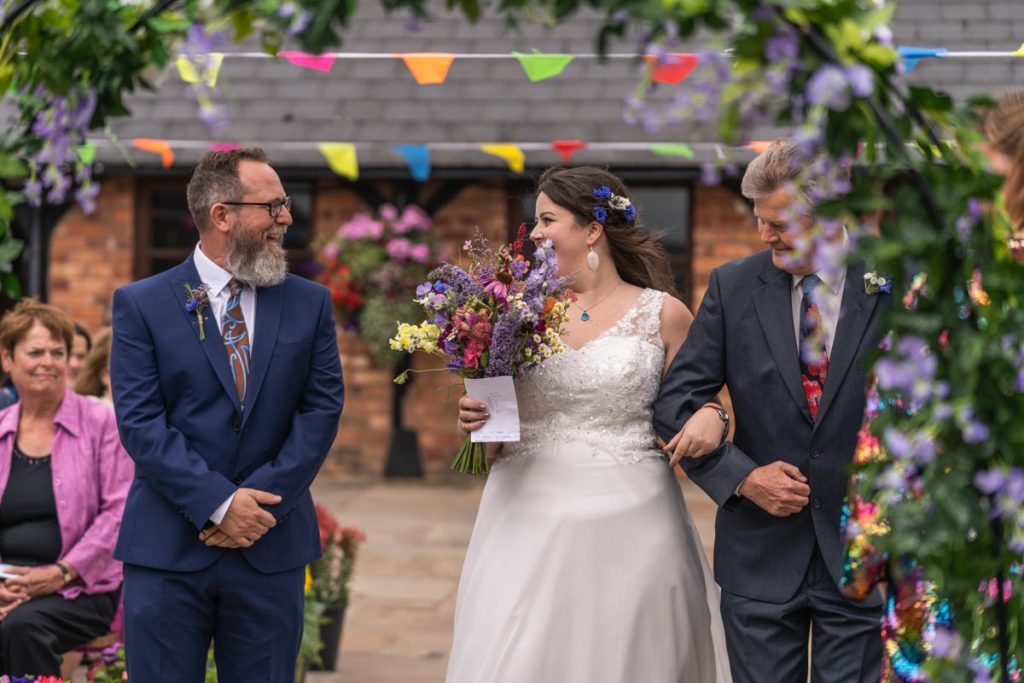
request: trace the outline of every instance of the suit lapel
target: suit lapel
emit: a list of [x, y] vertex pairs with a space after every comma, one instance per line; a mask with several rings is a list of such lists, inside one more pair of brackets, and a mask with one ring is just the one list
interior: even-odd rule
[[879, 296], [869, 296], [864, 290], [863, 284], [864, 267], [863, 263], [851, 263], [847, 269], [842, 302], [828, 367], [828, 372], [817, 422], [820, 424], [838, 392], [855, 359], [879, 300]]
[[185, 310], [185, 303], [188, 296], [185, 285], [196, 288], [201, 282], [192, 257], [190, 255], [170, 282], [175, 300], [180, 302], [180, 308], [186, 322], [193, 330], [195, 338], [220, 382], [234, 404], [237, 411], [241, 414], [241, 406], [224, 347], [218, 323], [212, 313], [212, 308], [208, 305], [203, 307], [202, 314], [205, 340], [200, 340], [198, 320], [195, 313]]
[[275, 286], [257, 289], [256, 312], [256, 324], [249, 380], [246, 396], [246, 405], [250, 407], [243, 416], [243, 427], [260, 392], [275, 347], [280, 324], [284, 283]]
[[754, 292], [755, 309], [769, 348], [779, 372], [795, 403], [806, 420], [811, 423], [811, 417], [802, 385], [796, 341], [794, 333], [792, 302], [792, 279], [789, 274], [778, 269], [769, 261], [759, 276], [766, 284]]

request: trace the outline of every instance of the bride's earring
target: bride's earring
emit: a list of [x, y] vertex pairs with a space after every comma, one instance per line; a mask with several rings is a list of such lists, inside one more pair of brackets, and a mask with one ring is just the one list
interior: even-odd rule
[[586, 261], [588, 266], [591, 271], [596, 272], [599, 266], [599, 258], [598, 254], [594, 250], [592, 246], [591, 246], [588, 253], [586, 257]]

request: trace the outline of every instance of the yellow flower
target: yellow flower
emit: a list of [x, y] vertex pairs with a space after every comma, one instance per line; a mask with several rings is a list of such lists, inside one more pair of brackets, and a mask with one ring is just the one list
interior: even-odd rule
[[304, 592], [307, 593], [309, 592], [312, 586], [313, 580], [312, 573], [309, 565], [306, 566], [305, 577]]

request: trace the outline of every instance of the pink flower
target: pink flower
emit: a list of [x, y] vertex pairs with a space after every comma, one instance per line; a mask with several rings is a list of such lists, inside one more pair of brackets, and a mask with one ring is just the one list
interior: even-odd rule
[[386, 246], [386, 250], [389, 257], [394, 260], [405, 260], [410, 257], [412, 245], [406, 238], [395, 238], [388, 242]]
[[428, 245], [424, 244], [414, 244], [409, 251], [409, 255], [412, 260], [418, 263], [425, 264], [430, 260], [430, 250]]
[[343, 237], [352, 240], [369, 238], [370, 239], [380, 239], [384, 232], [384, 224], [375, 220], [367, 214], [361, 213], [354, 216], [339, 228], [338, 234]]
[[398, 212], [395, 206], [389, 203], [385, 203], [379, 209], [379, 215], [382, 220], [390, 222], [395, 220], [398, 216]]
[[336, 258], [339, 252], [339, 244], [332, 242], [325, 245], [322, 250], [322, 254], [325, 258], [330, 259]]
[[496, 299], [503, 302], [507, 300], [508, 294], [510, 289], [509, 285], [500, 281], [500, 280], [495, 279], [485, 285], [485, 291], [492, 294]]
[[428, 215], [419, 207], [414, 205], [410, 205], [405, 208], [401, 216], [393, 227], [394, 231], [398, 234], [404, 234], [413, 230], [424, 232], [430, 228], [431, 221]]

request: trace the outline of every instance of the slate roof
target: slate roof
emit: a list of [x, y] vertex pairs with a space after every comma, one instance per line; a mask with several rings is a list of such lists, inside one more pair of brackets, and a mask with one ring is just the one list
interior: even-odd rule
[[[358, 149], [361, 167], [403, 169], [404, 161], [389, 148], [394, 143], [457, 142], [543, 142], [564, 138], [591, 141], [715, 141], [714, 124], [700, 121], [656, 134], [622, 122], [622, 102], [635, 84], [640, 66], [632, 60], [599, 61], [576, 59], [559, 77], [531, 84], [515, 60], [455, 60], [445, 85], [418, 86], [400, 60], [338, 60], [329, 74], [314, 72], [272, 60], [227, 58], [217, 87], [231, 111], [230, 129], [221, 139], [258, 143], [333, 141], [378, 144]], [[525, 24], [518, 33], [507, 31], [501, 18], [487, 18], [471, 26], [458, 14], [438, 10], [436, 19], [415, 32], [407, 30], [405, 17], [385, 15], [376, 1], [362, 2], [343, 41], [345, 52], [435, 51], [460, 53], [559, 52], [594, 52], [599, 15], [585, 12], [558, 26]], [[893, 23], [895, 43], [963, 50], [1014, 50], [1024, 42], [1024, 0], [902, 0]], [[130, 97], [133, 118], [117, 121], [113, 128], [122, 138], [145, 137], [206, 140], [207, 127], [195, 119], [196, 107], [176, 73], [166, 74], [157, 92]], [[960, 97], [979, 91], [993, 93], [1014, 84], [1024, 85], [1024, 59], [1004, 58], [988, 60], [922, 60], [909, 80], [941, 87]], [[659, 157], [648, 152], [593, 151], [578, 152], [577, 161], [653, 167], [684, 164], [680, 159]], [[503, 168], [502, 161], [474, 150], [431, 151], [434, 168]], [[274, 164], [323, 168], [325, 162], [314, 149], [272, 149]], [[559, 160], [553, 151], [527, 152], [527, 165], [548, 165]], [[181, 163], [195, 158], [201, 150], [176, 150]], [[628, 41], [611, 45], [615, 52], [633, 52], [635, 45]], [[142, 166], [155, 165], [155, 156], [135, 153]], [[100, 158], [117, 159], [105, 150]]]

